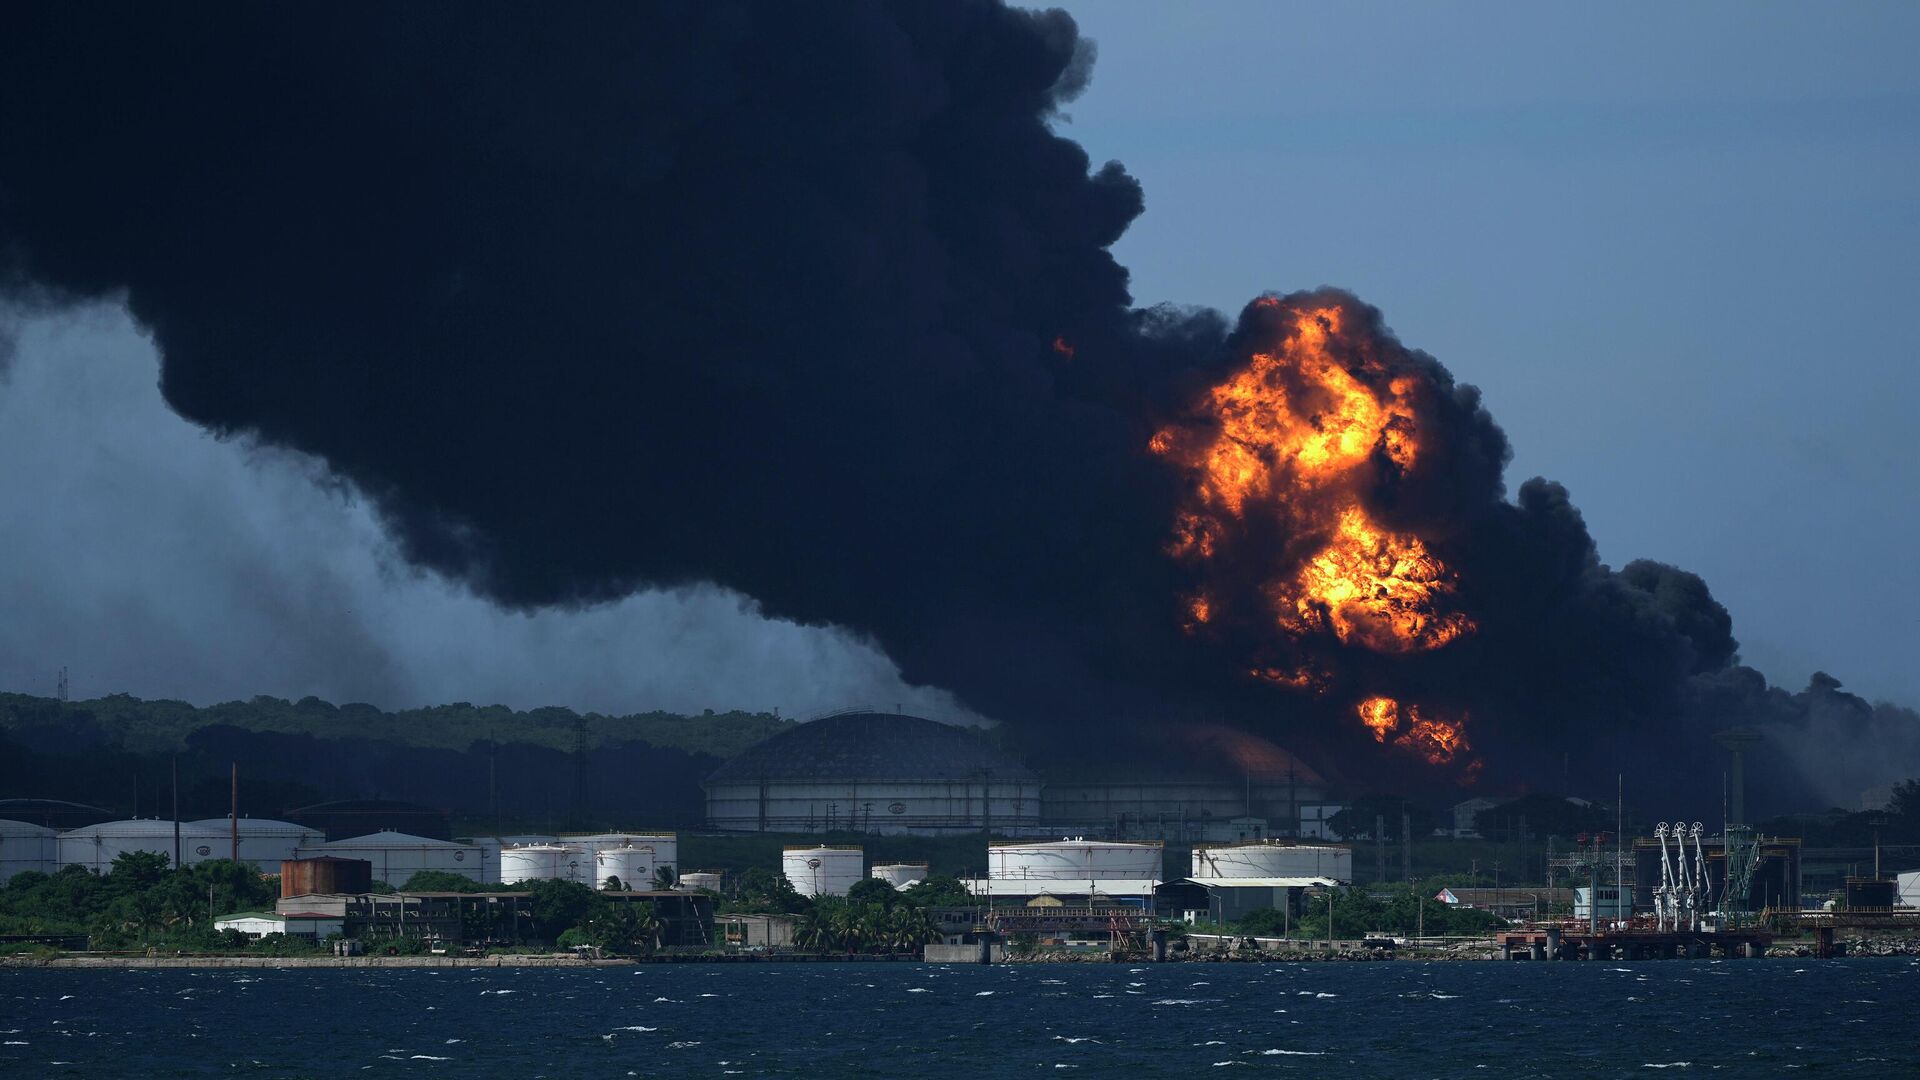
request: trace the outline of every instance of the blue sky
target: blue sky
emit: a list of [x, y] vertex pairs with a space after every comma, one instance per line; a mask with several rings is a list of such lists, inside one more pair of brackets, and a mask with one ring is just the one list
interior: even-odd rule
[[1098, 161], [1117, 157], [1145, 184], [1148, 210], [1118, 246], [1139, 302], [1200, 303], [1234, 310], [1258, 292], [1340, 284], [1382, 308], [1399, 335], [1477, 385], [1516, 446], [1509, 484], [1539, 473], [1569, 485], [1609, 563], [1654, 556], [1702, 573], [1733, 612], [1746, 659], [1792, 687], [1822, 667], [1865, 694], [1920, 702], [1919, 456], [1912, 417], [1920, 392], [1908, 305], [1920, 288], [1920, 5], [1655, 4], [1587, 5], [1210, 3], [1184, 6], [1105, 1], [1066, 5], [1100, 49], [1092, 85], [1060, 126]]

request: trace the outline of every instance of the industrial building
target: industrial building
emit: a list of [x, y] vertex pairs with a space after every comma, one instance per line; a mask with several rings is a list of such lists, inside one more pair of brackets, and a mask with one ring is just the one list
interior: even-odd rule
[[1920, 871], [1902, 872], [1896, 876], [1896, 906], [1912, 908], [1920, 908]]
[[[355, 939], [411, 937], [446, 945], [504, 944], [521, 940], [531, 914], [531, 892], [464, 893], [460, 892], [415, 891], [394, 893], [316, 894], [282, 897], [276, 904], [275, 916], [339, 920], [344, 935]], [[610, 903], [649, 903], [661, 925], [658, 942], [666, 947], [709, 948], [715, 944], [712, 897], [698, 893], [620, 890], [601, 894]]]
[[770, 737], [725, 763], [704, 782], [707, 823], [717, 830], [801, 833], [842, 831], [925, 835], [1018, 830], [1038, 824], [1040, 783], [1023, 765], [967, 729], [908, 715], [853, 711], [816, 719]]
[[928, 835], [980, 832], [1014, 836], [1102, 835], [1121, 839], [1227, 842], [1281, 836], [1325, 836], [1325, 822], [1336, 808], [1327, 802], [1328, 781], [1288, 752], [1257, 736], [1209, 724], [1182, 728], [1193, 744], [1152, 770], [1121, 770], [1071, 761], [1050, 763], [1042, 776], [967, 729], [906, 715], [853, 711], [806, 722], [755, 745], [717, 769], [705, 782], [707, 825], [720, 831], [847, 832]]
[[312, 912], [293, 911], [285, 913], [245, 912], [231, 914], [215, 920], [215, 928], [222, 931], [234, 930], [256, 939], [269, 934], [283, 934], [288, 936], [308, 938], [318, 942], [333, 936], [345, 935], [345, 920], [341, 917]]
[[793, 942], [794, 919], [789, 916], [766, 914], [729, 914], [715, 917], [716, 931], [725, 945], [737, 948], [758, 949], [790, 948]]
[[484, 883], [485, 866], [478, 847], [394, 832], [380, 832], [363, 836], [302, 846], [294, 854], [295, 858], [331, 857], [364, 860], [371, 864], [373, 879], [395, 887], [403, 886], [415, 873], [424, 870], [444, 871]]

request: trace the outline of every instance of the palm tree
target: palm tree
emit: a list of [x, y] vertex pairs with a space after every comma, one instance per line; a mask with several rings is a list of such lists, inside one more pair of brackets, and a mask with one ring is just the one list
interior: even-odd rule
[[817, 907], [800, 915], [793, 930], [793, 941], [796, 946], [804, 950], [817, 952], [826, 951], [830, 944], [830, 936], [827, 921]]
[[886, 915], [883, 941], [893, 950], [899, 952], [912, 952], [939, 936], [937, 929], [924, 909], [901, 904]]

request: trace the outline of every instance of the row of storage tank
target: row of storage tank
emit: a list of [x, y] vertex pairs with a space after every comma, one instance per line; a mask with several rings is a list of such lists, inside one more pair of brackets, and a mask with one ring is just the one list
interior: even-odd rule
[[[258, 819], [219, 818], [178, 823], [167, 820], [144, 819], [103, 823], [62, 832], [25, 822], [0, 819], [0, 885], [23, 871], [51, 873], [67, 865], [80, 865], [96, 873], [107, 874], [118, 856], [134, 851], [175, 857], [176, 847], [183, 866], [232, 857], [237, 851], [238, 859], [269, 870], [286, 861], [327, 857], [365, 860], [372, 865], [374, 879], [397, 887], [421, 870], [443, 871], [488, 884], [550, 879], [571, 880], [599, 887], [611, 876], [631, 888], [649, 888], [659, 868], [677, 866], [677, 835], [671, 832], [608, 833], [577, 836], [482, 837], [463, 842], [444, 841], [394, 832], [382, 832], [329, 842], [320, 831], [288, 822]], [[717, 889], [719, 875], [684, 874], [696, 883], [708, 877]]]
[[[269, 869], [289, 860], [329, 856], [369, 861], [375, 879], [397, 887], [421, 870], [446, 871], [486, 884], [565, 879], [600, 888], [612, 876], [630, 888], [648, 888], [662, 867], [679, 867], [676, 833], [655, 831], [565, 836], [537, 835], [486, 837], [455, 843], [387, 831], [328, 843], [321, 832], [295, 824], [261, 819], [238, 820], [239, 859]], [[48, 873], [71, 863], [105, 874], [119, 854], [137, 850], [173, 856], [175, 823], [164, 820], [117, 821], [61, 832], [22, 822], [0, 820], [0, 884], [27, 869]], [[1158, 880], [1163, 874], [1163, 844], [1071, 839], [1057, 841], [993, 843], [988, 846], [988, 881]], [[1196, 847], [1192, 855], [1193, 878], [1352, 878], [1351, 849], [1337, 845], [1250, 842]], [[786, 878], [801, 894], [841, 896], [869, 873], [860, 847], [813, 846], [786, 848], [781, 867]], [[207, 819], [179, 824], [180, 859], [185, 865], [228, 857], [233, 849], [233, 823], [228, 819]], [[873, 866], [870, 874], [901, 889], [928, 876], [925, 863], [891, 863]], [[720, 874], [696, 871], [677, 874], [681, 887], [719, 889]]]
[[[1057, 841], [993, 843], [988, 846], [988, 881], [1159, 881], [1164, 873], [1164, 844], [1102, 841], [1074, 838]], [[1352, 849], [1341, 845], [1254, 841], [1194, 847], [1192, 854], [1193, 879], [1319, 879], [1352, 881]], [[845, 896], [854, 884], [870, 875], [903, 889], [927, 876], [927, 866], [919, 863], [880, 864], [865, 872], [863, 848], [852, 846], [787, 847], [783, 853], [782, 873], [798, 893], [807, 896]]]

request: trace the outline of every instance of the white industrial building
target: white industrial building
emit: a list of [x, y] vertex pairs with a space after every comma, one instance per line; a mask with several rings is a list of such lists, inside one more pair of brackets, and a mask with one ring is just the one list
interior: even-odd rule
[[300, 847], [296, 858], [312, 858], [326, 856], [367, 860], [371, 864], [373, 879], [395, 887], [401, 886], [419, 870], [434, 870], [457, 874], [478, 882], [483, 882], [486, 871], [481, 850], [475, 846], [387, 831], [336, 841]]
[[782, 873], [796, 892], [807, 897], [832, 896], [845, 897], [854, 885], [865, 877], [864, 852], [860, 847], [836, 846], [815, 846], [811, 847], [788, 847], [783, 850]]
[[705, 781], [708, 825], [726, 831], [817, 832], [850, 831], [883, 834], [931, 835], [974, 832], [1027, 832], [1039, 823], [1040, 783], [1024, 766], [967, 729], [912, 716], [856, 711], [815, 719], [762, 741], [726, 763]]
[[0, 886], [4, 884], [16, 874], [29, 871], [50, 874], [58, 868], [58, 850], [57, 833], [52, 829], [25, 822], [0, 819]]
[[1897, 886], [1896, 905], [1911, 908], [1920, 908], [1920, 871], [1899, 873], [1896, 877]]
[[214, 924], [217, 930], [235, 930], [254, 939], [276, 933], [324, 941], [328, 937], [344, 934], [345, 921], [343, 916], [311, 912], [270, 913], [260, 912], [240, 912], [218, 918]]

